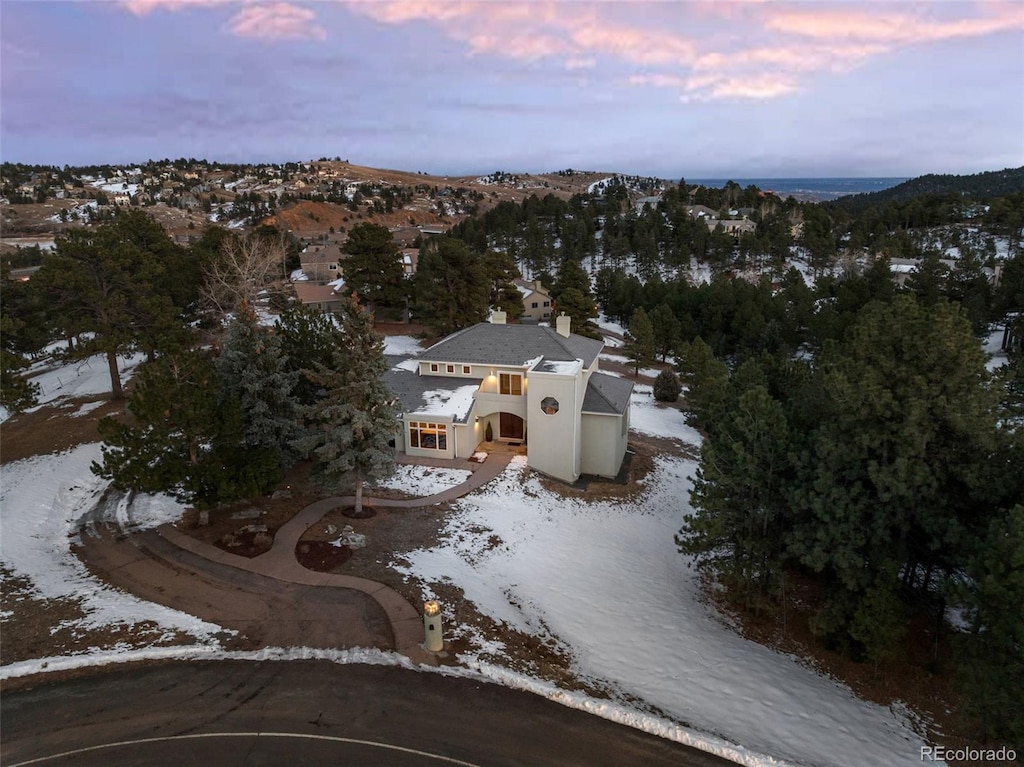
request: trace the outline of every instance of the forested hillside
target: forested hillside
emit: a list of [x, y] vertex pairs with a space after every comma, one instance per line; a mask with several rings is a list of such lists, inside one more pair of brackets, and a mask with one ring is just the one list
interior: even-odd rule
[[978, 201], [1024, 193], [1024, 166], [1017, 168], [1012, 168], [969, 175], [929, 174], [911, 179], [888, 189], [870, 193], [845, 196], [824, 204], [828, 207], [853, 213], [886, 203], [933, 195], [952, 195], [971, 198]]

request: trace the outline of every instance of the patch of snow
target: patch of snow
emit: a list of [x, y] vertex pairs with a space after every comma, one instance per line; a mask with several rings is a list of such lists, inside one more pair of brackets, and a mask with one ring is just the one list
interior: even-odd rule
[[416, 355], [423, 351], [419, 343], [418, 339], [408, 335], [395, 335], [391, 336], [385, 336], [385, 346], [384, 353], [387, 355], [399, 356], [412, 355]]
[[100, 401], [85, 403], [80, 406], [77, 411], [71, 414], [71, 417], [79, 417], [87, 414], [100, 407], [106, 403], [102, 400]]
[[[69, 549], [80, 520], [96, 506], [109, 483], [90, 472], [91, 463], [102, 460], [100, 444], [85, 444], [60, 454], [41, 456], [5, 464], [3, 468], [4, 481], [0, 493], [0, 561], [14, 573], [27, 577], [39, 597], [80, 600], [84, 617], [75, 623], [85, 628], [153, 621], [169, 636], [180, 630], [210, 643], [222, 628], [184, 613], [142, 600], [114, 589], [94, 577]], [[141, 518], [150, 518], [154, 513], [143, 504]]]
[[308, 281], [309, 277], [306, 275], [302, 269], [298, 269], [293, 271], [290, 275], [290, 279], [292, 282], [301, 281]]
[[431, 390], [423, 393], [425, 405], [413, 411], [412, 415], [451, 415], [457, 419], [463, 419], [467, 416], [474, 401], [474, 395], [478, 389], [477, 383], [458, 387], [452, 390], [444, 389]]
[[[649, 710], [661, 711], [673, 721], [659, 720], [659, 734], [683, 738], [689, 735], [713, 748], [733, 748], [729, 756], [749, 764], [776, 764], [780, 761], [846, 767], [868, 764], [919, 765], [921, 740], [902, 711], [859, 700], [848, 688], [814, 671], [795, 659], [740, 637], [704, 602], [699, 578], [672, 539], [689, 509], [687, 500], [696, 466], [692, 461], [657, 457], [641, 498], [628, 502], [585, 502], [548, 491], [535, 475], [522, 473], [523, 461], [515, 461], [498, 479], [458, 502], [436, 546], [401, 554], [405, 562], [392, 565], [426, 584], [449, 584], [461, 589], [480, 612], [513, 629], [527, 632], [567, 650], [578, 676], [611, 691], [612, 701], [569, 701], [605, 716], [619, 716], [634, 726], [654, 725]], [[523, 682], [563, 700], [575, 696], [521, 676]], [[486, 670], [510, 685], [509, 672], [491, 666]]]
[[618, 348], [624, 345], [623, 341], [617, 338], [608, 335], [602, 337], [606, 347], [614, 348]]
[[396, 364], [392, 369], [398, 371], [398, 370], [410, 372], [417, 372], [419, 368], [419, 361], [414, 358], [408, 358]]
[[620, 335], [626, 335], [626, 329], [621, 325], [610, 320], [602, 312], [597, 318], [596, 323], [599, 328]]
[[651, 436], [679, 439], [694, 445], [699, 445], [702, 439], [699, 432], [688, 424], [686, 417], [678, 408], [661, 406], [653, 399], [653, 389], [652, 385], [636, 384], [631, 395], [630, 418], [630, 429]]
[[[111, 392], [111, 382], [106, 355], [98, 354], [79, 361], [55, 364], [45, 362], [32, 367], [40, 371], [34, 374], [30, 372], [30, 380], [39, 385], [40, 389], [37, 407], [28, 411], [32, 412], [38, 407], [66, 397], [81, 397], [107, 393]], [[128, 379], [135, 368], [145, 360], [145, 354], [138, 353], [130, 356], [118, 356], [122, 385]]]
[[464, 482], [471, 476], [472, 472], [462, 469], [439, 468], [417, 465], [399, 464], [392, 475], [381, 482], [377, 483], [377, 487], [404, 492], [412, 496], [421, 497], [437, 494]]

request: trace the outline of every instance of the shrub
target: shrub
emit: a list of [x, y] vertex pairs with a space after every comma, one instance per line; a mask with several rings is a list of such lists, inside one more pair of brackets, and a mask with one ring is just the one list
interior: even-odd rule
[[654, 396], [657, 401], [666, 402], [676, 402], [680, 396], [681, 390], [681, 385], [677, 376], [672, 370], [665, 369], [656, 377], [653, 387]]

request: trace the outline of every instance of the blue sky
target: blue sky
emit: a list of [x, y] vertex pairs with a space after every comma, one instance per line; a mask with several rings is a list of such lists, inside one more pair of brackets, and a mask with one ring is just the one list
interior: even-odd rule
[[339, 0], [263, 2], [259, 0], [4, 0], [0, 6], [0, 156], [6, 161], [76, 165], [189, 156], [235, 162], [301, 160], [334, 155], [365, 165], [452, 174], [573, 168], [688, 177], [909, 176], [930, 172], [966, 173], [1024, 165], [1024, 2], [721, 2], [461, 2], [457, 0]]

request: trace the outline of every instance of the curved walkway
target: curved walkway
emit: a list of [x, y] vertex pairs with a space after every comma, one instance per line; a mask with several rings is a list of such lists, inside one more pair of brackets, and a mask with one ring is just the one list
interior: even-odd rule
[[[305, 531], [333, 509], [355, 503], [353, 496], [343, 496], [323, 499], [307, 506], [276, 531], [271, 549], [260, 556], [249, 558], [227, 552], [211, 544], [197, 540], [183, 533], [172, 525], [164, 525], [157, 529], [163, 537], [180, 548], [214, 562], [279, 580], [303, 585], [353, 589], [370, 596], [384, 609], [393, 628], [395, 649], [415, 662], [435, 664], [437, 660], [422, 648], [423, 630], [421, 613], [392, 588], [378, 582], [353, 576], [315, 572], [304, 567], [295, 559], [295, 547]], [[404, 508], [421, 508], [457, 499], [493, 480], [507, 467], [513, 457], [509, 454], [493, 454], [462, 483], [430, 496], [407, 499], [383, 499], [364, 496], [364, 502], [379, 507]]]

